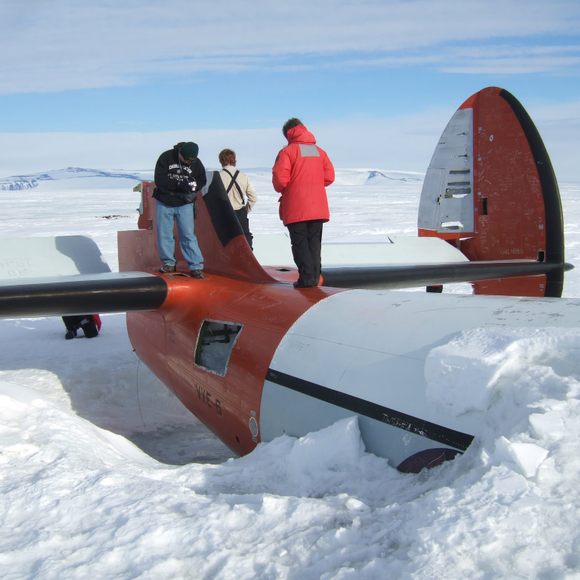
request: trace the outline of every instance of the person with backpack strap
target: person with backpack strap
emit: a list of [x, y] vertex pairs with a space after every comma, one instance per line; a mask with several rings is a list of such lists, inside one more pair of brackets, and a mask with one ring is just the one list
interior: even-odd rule
[[230, 201], [250, 247], [253, 249], [253, 236], [250, 230], [249, 223], [248, 214], [252, 209], [257, 200], [255, 189], [248, 176], [244, 173], [236, 169], [236, 153], [231, 149], [223, 149], [219, 154], [218, 158], [222, 168], [220, 175]]

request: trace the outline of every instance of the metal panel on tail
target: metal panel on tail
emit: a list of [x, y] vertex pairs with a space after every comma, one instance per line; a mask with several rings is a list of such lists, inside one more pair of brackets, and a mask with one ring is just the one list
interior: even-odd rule
[[474, 228], [473, 203], [473, 117], [471, 109], [460, 109], [453, 116], [446, 127], [435, 150], [424, 180], [420, 202], [418, 223], [420, 232], [424, 235], [433, 235], [445, 239], [455, 239], [472, 235]]

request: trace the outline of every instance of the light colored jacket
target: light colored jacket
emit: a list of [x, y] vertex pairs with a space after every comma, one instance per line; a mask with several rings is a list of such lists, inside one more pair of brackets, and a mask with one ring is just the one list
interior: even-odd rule
[[[247, 204], [248, 212], [252, 209], [257, 200], [255, 189], [248, 176], [240, 171], [236, 178], [236, 182], [239, 186], [245, 199], [240, 199], [240, 195], [237, 188], [233, 185], [228, 193], [228, 197], [234, 210], [239, 210]], [[234, 175], [237, 170], [235, 166], [227, 165], [219, 172], [226, 191], [232, 181], [232, 177], [224, 170], [228, 170], [231, 175]]]

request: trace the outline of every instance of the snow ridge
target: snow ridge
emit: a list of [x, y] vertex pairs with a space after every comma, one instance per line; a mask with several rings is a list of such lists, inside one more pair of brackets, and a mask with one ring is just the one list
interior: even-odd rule
[[88, 168], [69, 167], [67, 168], [25, 175], [19, 175], [7, 177], [0, 180], [0, 191], [12, 191], [32, 189], [38, 186], [40, 182], [68, 179], [100, 177], [141, 180], [142, 176], [140, 172], [128, 172], [121, 170], [104, 170]]

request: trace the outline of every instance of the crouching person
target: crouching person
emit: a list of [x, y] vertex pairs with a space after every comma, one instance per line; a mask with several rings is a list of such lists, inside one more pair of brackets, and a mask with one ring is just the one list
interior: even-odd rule
[[98, 335], [101, 327], [101, 320], [99, 314], [93, 314], [91, 315], [86, 315], [64, 316], [62, 318], [67, 330], [65, 337], [67, 340], [75, 338], [81, 328], [86, 338], [93, 338]]

